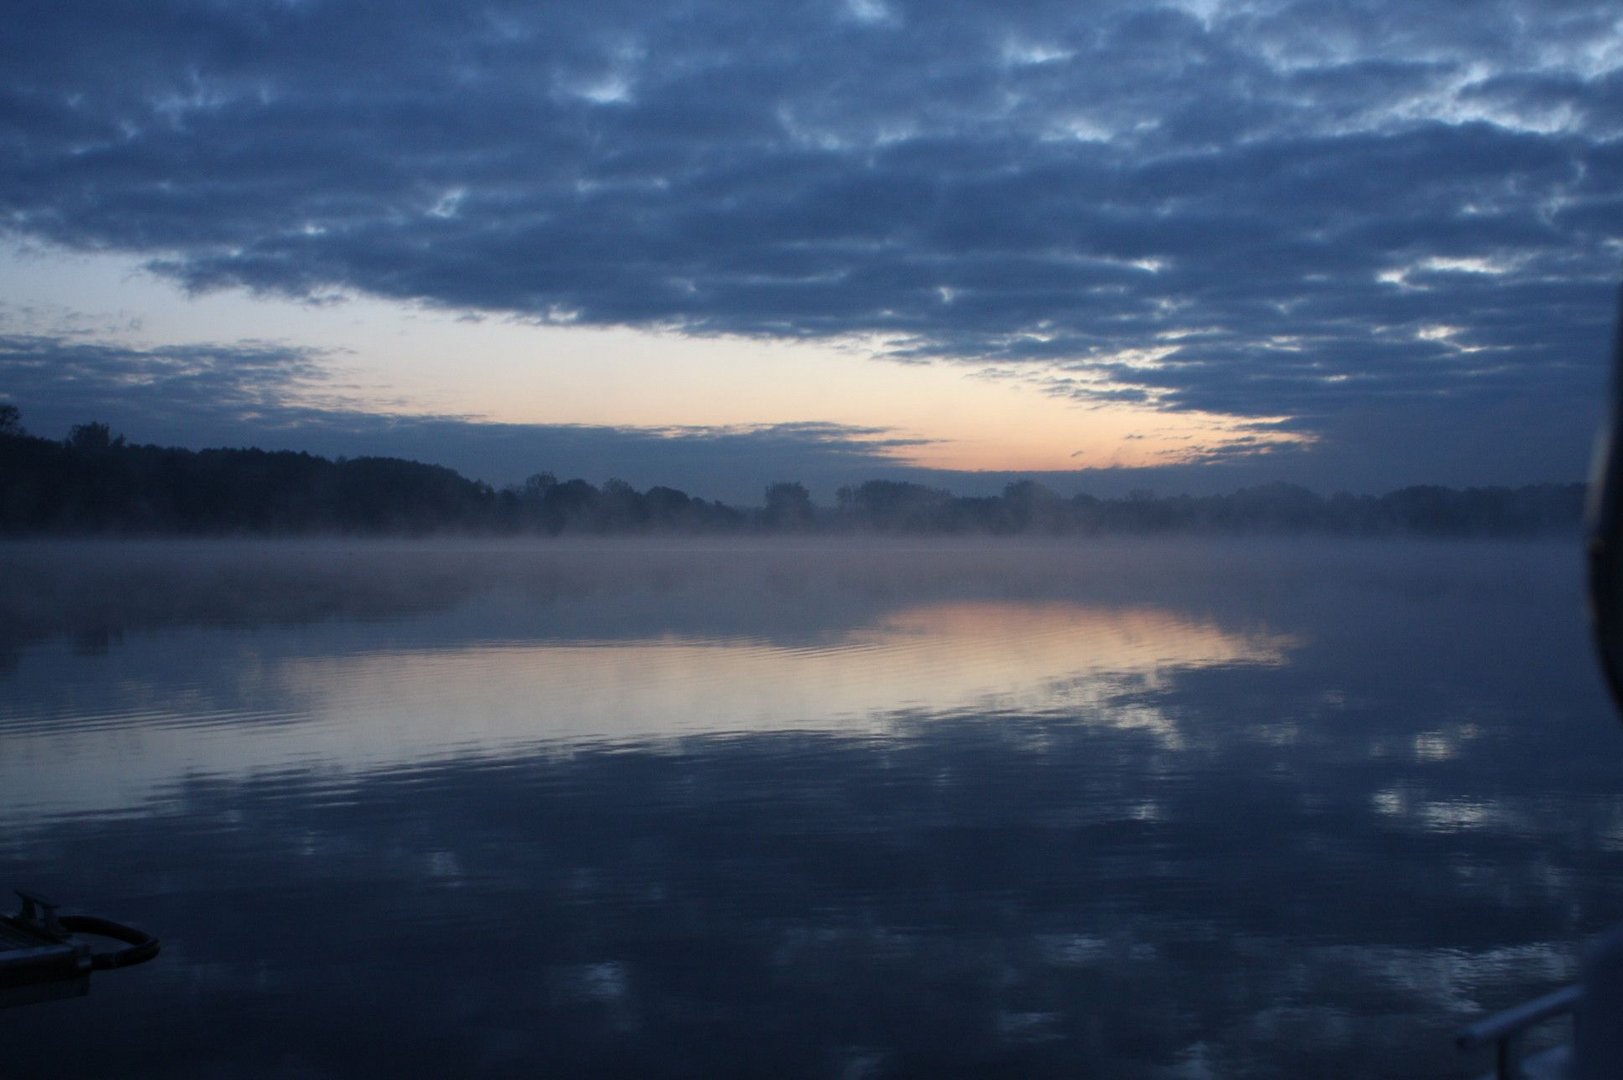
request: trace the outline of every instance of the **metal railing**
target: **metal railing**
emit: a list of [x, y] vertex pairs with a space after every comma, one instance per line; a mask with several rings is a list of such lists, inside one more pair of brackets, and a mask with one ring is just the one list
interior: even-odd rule
[[1492, 1075], [1498, 1080], [1531, 1080], [1523, 1066], [1535, 1066], [1540, 1077], [1564, 1075], [1567, 1056], [1564, 1047], [1553, 1053], [1545, 1053], [1525, 1062], [1521, 1055], [1522, 1037], [1532, 1028], [1546, 1021], [1575, 1011], [1583, 995], [1582, 986], [1574, 984], [1497, 1013], [1461, 1030], [1456, 1037], [1456, 1043], [1463, 1050], [1470, 1050], [1492, 1042], [1495, 1048], [1495, 1070]]

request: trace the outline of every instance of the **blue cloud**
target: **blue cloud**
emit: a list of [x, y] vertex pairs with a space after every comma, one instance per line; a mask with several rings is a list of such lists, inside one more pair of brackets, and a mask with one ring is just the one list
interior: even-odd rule
[[[858, 18], [843, 4], [449, 3], [414, 4], [409, 12], [327, 3], [21, 2], [0, 50], [0, 225], [16, 237], [133, 254], [192, 290], [241, 286], [300, 298], [339, 289], [542, 319], [776, 337], [886, 336], [897, 360], [923, 356], [1016, 366], [1084, 364], [1118, 379], [1100, 393], [1253, 417], [1292, 416], [1328, 441], [1363, 428], [1336, 421], [1400, 403], [1460, 432], [1486, 398], [1538, 393], [1575, 416], [1598, 387], [1623, 236], [1623, 75], [1589, 46], [1617, 35], [1611, 0], [1482, 5], [1238, 2], [1197, 11], [1130, 3], [886, 4], [884, 17]], [[1173, 349], [1156, 366], [1122, 366], [1116, 354], [1170, 341]]]

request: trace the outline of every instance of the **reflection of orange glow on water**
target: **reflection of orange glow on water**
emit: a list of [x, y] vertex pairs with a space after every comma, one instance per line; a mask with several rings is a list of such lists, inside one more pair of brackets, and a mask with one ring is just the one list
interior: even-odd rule
[[[387, 730], [389, 739], [470, 747], [519, 741], [656, 739], [702, 733], [786, 730], [888, 730], [897, 714], [1074, 710], [1083, 721], [1111, 723], [1117, 715], [1102, 704], [1126, 685], [1153, 684], [1164, 671], [1239, 662], [1279, 663], [1289, 642], [1275, 635], [1227, 633], [1214, 625], [1151, 609], [1109, 611], [1062, 604], [958, 603], [907, 609], [818, 646], [790, 647], [754, 641], [702, 641], [676, 638], [627, 642], [532, 644], [302, 661], [282, 674], [287, 688], [311, 702], [309, 710], [359, 739], [356, 752]], [[1132, 726], [1155, 726], [1134, 712]]]
[[879, 636], [894, 647], [909, 639], [924, 639], [953, 650], [990, 673], [1001, 670], [1011, 677], [1037, 681], [1064, 673], [1107, 672], [1149, 674], [1161, 667], [1196, 667], [1235, 662], [1279, 663], [1290, 641], [1274, 634], [1239, 635], [1223, 631], [1214, 625], [1158, 609], [1098, 609], [1069, 604], [1034, 604], [1010, 602], [957, 602], [903, 610], [883, 620], [878, 629]]
[[[119, 755], [91, 754], [72, 730], [13, 734], [0, 764], [0, 786], [18, 807], [136, 806], [187, 775], [235, 775], [297, 767], [358, 771], [471, 754], [492, 756], [605, 741], [659, 742], [693, 735], [785, 731], [888, 734], [902, 724], [945, 714], [996, 720], [997, 713], [1033, 714], [1144, 731], [1174, 749], [1183, 742], [1176, 721], [1149, 703], [1120, 701], [1122, 692], [1155, 686], [1164, 673], [1229, 663], [1280, 664], [1292, 642], [1279, 634], [1226, 632], [1213, 623], [1154, 609], [1098, 609], [1063, 603], [963, 602], [910, 607], [814, 644], [789, 646], [752, 639], [652, 638], [643, 640], [528, 642], [306, 657], [277, 662], [248, 657], [234, 673], [241, 699], [262, 705], [251, 715], [217, 708], [193, 686], [177, 697], [132, 685], [140, 711], [103, 720], [119, 730]], [[62, 784], [63, 762], [71, 762], [72, 784]]]

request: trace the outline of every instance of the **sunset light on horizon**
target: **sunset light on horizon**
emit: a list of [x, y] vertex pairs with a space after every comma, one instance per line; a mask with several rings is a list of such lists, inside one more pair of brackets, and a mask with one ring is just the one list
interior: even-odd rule
[[1581, 475], [1596, 422], [1623, 245], [1623, 19], [1606, 3], [1327, 7], [1260, 2], [932, 7], [840, 1], [786, 8], [431, 4], [403, 19], [327, 2], [106, 7], [25, 2], [6, 41], [0, 177], [0, 396], [37, 435], [100, 419], [137, 442], [410, 456], [502, 486], [541, 470], [749, 501], [774, 480], [802, 479], [818, 494], [874, 475], [981, 490], [1026, 475], [1060, 488], [1220, 489], [1281, 480], [1325, 490], [1569, 481]]

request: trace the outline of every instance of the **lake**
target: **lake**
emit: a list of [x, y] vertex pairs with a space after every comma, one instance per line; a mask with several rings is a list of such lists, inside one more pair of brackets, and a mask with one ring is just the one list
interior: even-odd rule
[[921, 1077], [1469, 1076], [1489, 1065], [1452, 1047], [1457, 1026], [1572, 978], [1586, 938], [1623, 916], [1623, 738], [1587, 640], [1578, 543], [1428, 543], [1401, 541], [721, 542], [16, 543], [0, 546], [0, 888], [25, 887], [159, 933], [165, 951], [149, 965], [94, 975], [88, 996], [0, 1011], [5, 1071], [27, 1076], [314, 1077], [371, 1075]]

